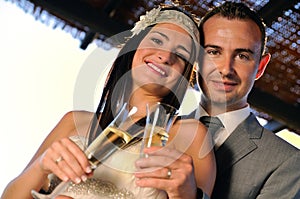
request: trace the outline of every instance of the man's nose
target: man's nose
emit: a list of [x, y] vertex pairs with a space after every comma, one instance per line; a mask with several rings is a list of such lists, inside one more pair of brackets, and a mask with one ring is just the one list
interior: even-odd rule
[[220, 60], [219, 61], [219, 62], [217, 66], [217, 67], [219, 71], [222, 76], [227, 76], [229, 74], [233, 73], [234, 69], [234, 63], [233, 59], [229, 56], [225, 56]]

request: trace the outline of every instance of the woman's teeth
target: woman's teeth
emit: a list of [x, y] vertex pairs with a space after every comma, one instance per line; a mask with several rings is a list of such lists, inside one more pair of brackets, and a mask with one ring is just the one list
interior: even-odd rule
[[153, 64], [152, 63], [148, 63], [148, 67], [149, 66], [154, 70], [161, 74], [163, 76], [167, 75], [166, 74], [166, 72], [162, 70]]

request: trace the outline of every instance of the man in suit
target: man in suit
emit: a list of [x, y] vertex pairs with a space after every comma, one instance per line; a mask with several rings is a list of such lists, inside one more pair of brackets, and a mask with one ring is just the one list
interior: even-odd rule
[[261, 126], [250, 109], [247, 99], [255, 81], [261, 77], [270, 59], [270, 54], [265, 54], [265, 27], [259, 16], [242, 3], [227, 2], [222, 5], [210, 11], [202, 18], [200, 26], [203, 49], [203, 53], [199, 60], [199, 67], [197, 77], [198, 84], [202, 90], [199, 108], [190, 115], [198, 119], [204, 115], [215, 116], [221, 120], [223, 125], [214, 136], [217, 167], [217, 177], [212, 198], [232, 199], [255, 198], [265, 199], [278, 198], [300, 198], [300, 151]]

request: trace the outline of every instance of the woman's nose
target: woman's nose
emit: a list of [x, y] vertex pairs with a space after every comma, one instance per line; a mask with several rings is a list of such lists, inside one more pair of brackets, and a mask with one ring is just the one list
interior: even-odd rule
[[168, 64], [170, 65], [174, 63], [175, 59], [175, 54], [170, 50], [160, 50], [158, 51], [158, 55], [159, 59], [163, 62], [162, 63]]

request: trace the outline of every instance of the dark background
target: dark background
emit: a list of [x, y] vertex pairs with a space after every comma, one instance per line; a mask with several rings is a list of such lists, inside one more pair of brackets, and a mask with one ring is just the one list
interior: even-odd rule
[[[249, 102], [252, 109], [254, 109], [257, 115], [267, 120], [266, 127], [272, 131], [277, 132], [285, 128], [300, 134], [300, 42], [300, 15], [299, 11], [300, 7], [300, 2], [295, 0], [271, 0], [267, 1], [255, 0], [236, 1], [237, 2], [243, 2], [258, 12], [264, 20], [267, 26], [267, 52], [272, 53], [272, 58], [262, 78], [256, 82], [254, 87], [250, 95]], [[56, 23], [52, 23], [52, 28], [60, 28], [68, 32], [76, 39], [82, 40], [79, 48], [86, 49], [91, 42], [95, 42], [100, 46], [104, 48], [111, 48], [110, 44], [103, 41], [107, 38], [118, 33], [131, 29], [141, 14], [165, 1], [158, 0], [156, 1], [150, 0], [29, 0], [10, 0], [26, 12], [28, 12], [43, 23], [49, 26], [49, 21], [54, 19]], [[198, 1], [194, 0], [186, 1], [182, 0], [181, 3], [186, 5], [186, 9], [191, 11], [198, 16], [203, 16], [208, 9], [223, 2], [220, 0], [214, 0]]]

